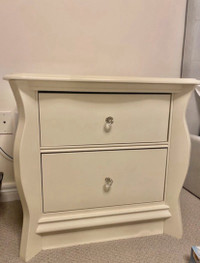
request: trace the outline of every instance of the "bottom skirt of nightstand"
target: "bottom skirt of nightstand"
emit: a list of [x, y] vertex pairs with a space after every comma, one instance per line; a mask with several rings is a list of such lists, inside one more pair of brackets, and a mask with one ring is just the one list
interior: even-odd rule
[[124, 239], [138, 237], [154, 235], [163, 234], [164, 221], [153, 221], [149, 222], [143, 222], [131, 224], [123, 224], [112, 226], [103, 227], [78, 230], [43, 235], [42, 238], [43, 249], [50, 249], [62, 247], [66, 247], [86, 244], [93, 243], [109, 241], [114, 240]]

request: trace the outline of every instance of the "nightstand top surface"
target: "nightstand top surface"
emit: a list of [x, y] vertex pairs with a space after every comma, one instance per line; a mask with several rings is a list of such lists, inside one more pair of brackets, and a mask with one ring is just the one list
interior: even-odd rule
[[3, 78], [8, 81], [15, 80], [37, 81], [56, 81], [77, 82], [95, 82], [100, 83], [104, 82], [117, 83], [132, 83], [145, 84], [143, 83], [150, 84], [165, 84], [192, 85], [200, 85], [200, 80], [195, 79], [191, 78], [149, 78], [144, 77], [116, 76], [92, 76], [60, 75], [37, 74], [28, 74], [23, 73], [19, 74], [13, 74], [7, 75]]

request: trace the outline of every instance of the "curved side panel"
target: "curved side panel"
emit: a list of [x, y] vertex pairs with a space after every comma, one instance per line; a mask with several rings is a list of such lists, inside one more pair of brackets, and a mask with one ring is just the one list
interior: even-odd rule
[[24, 81], [17, 82], [15, 81], [9, 81], [16, 100], [19, 114], [19, 118], [14, 147], [14, 170], [16, 183], [23, 209], [23, 225], [21, 242], [20, 255], [26, 262], [42, 249], [41, 237], [36, 234], [37, 222], [42, 212], [41, 192], [40, 177], [40, 158], [39, 153], [38, 114], [36, 105], [37, 101], [37, 92], [27, 89], [28, 83]]
[[173, 96], [172, 107], [173, 105], [173, 111], [171, 123], [171, 134], [169, 140], [170, 145], [169, 150], [168, 169], [168, 173], [166, 185], [166, 197], [165, 195], [166, 204], [169, 205], [172, 217], [166, 220], [164, 228], [164, 233], [180, 238], [182, 237], [182, 224], [180, 206], [180, 194], [187, 172], [189, 166], [190, 150], [190, 139], [186, 122], [185, 115], [186, 109], [191, 92], [193, 90], [192, 86], [188, 86], [188, 89], [181, 93], [175, 94]]

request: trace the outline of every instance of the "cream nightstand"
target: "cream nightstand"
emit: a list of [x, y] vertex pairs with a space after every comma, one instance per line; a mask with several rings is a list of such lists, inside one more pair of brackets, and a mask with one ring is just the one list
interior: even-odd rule
[[198, 82], [193, 79], [163, 79], [112, 77], [82, 77], [54, 76], [18, 74], [5, 77], [10, 83], [17, 102], [19, 113], [19, 122], [16, 136], [14, 152], [14, 161], [15, 177], [23, 208], [24, 219], [20, 254], [26, 261], [43, 249], [116, 239], [167, 233], [181, 238], [182, 230], [179, 197], [180, 191], [184, 181], [188, 166], [190, 145], [185, 120], [185, 111], [188, 99], [193, 88]]

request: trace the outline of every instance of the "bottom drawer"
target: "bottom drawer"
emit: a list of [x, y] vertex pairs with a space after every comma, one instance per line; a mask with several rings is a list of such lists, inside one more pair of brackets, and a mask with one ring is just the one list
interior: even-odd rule
[[44, 212], [54, 212], [72, 210], [85, 209], [124, 205], [138, 203], [159, 201], [163, 201], [167, 149], [142, 149], [138, 150], [127, 150], [69, 153], [43, 154], [42, 158], [43, 176], [42, 176]]

